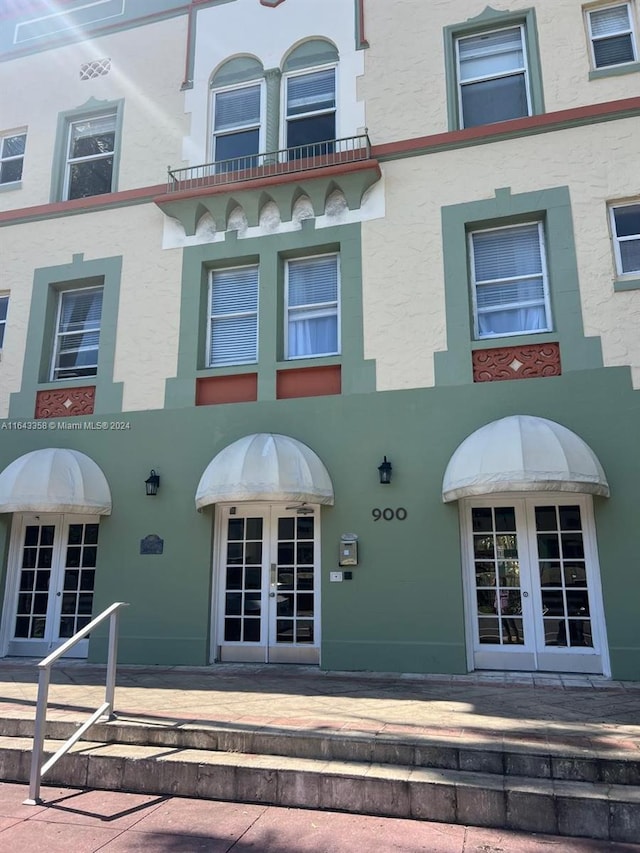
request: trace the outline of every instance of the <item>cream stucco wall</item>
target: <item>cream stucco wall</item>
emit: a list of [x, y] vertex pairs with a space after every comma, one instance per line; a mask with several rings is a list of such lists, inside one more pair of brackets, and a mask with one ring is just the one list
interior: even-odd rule
[[[359, 90], [366, 103], [366, 122], [374, 144], [444, 132], [448, 129], [443, 28], [477, 17], [489, 5], [495, 10], [507, 12], [536, 8], [545, 110], [549, 112], [640, 95], [640, 70], [628, 75], [607, 77], [589, 81], [590, 59], [582, 0], [492, 0], [488, 5], [486, 0], [404, 0], [394, 3], [387, 0], [365, 0], [366, 18], [366, 35], [371, 47], [365, 53], [365, 72]], [[632, 2], [637, 30], [640, 30], [636, 3]]]
[[20, 390], [34, 273], [39, 268], [70, 264], [74, 254], [83, 252], [85, 260], [123, 256], [118, 315], [118, 330], [115, 353], [114, 382], [124, 382], [123, 407], [125, 411], [164, 407], [164, 379], [176, 374], [180, 304], [182, 252], [178, 250], [162, 250], [160, 245], [163, 214], [152, 204], [61, 219], [52, 219], [0, 230], [0, 247], [5, 273], [4, 280], [10, 290], [10, 321], [7, 326], [0, 370], [0, 418], [7, 417], [10, 393]]
[[[27, 127], [27, 143], [21, 189], [0, 191], [0, 211], [49, 203], [54, 151], [59, 113], [80, 108], [91, 98], [100, 101], [124, 100], [123, 124], [118, 189], [123, 190], [160, 184], [166, 180], [166, 165], [180, 165], [181, 143], [185, 131], [184, 96], [179, 90], [183, 78], [186, 47], [186, 15], [31, 55], [0, 64], [0, 131]], [[110, 74], [86, 81], [80, 80], [80, 66], [86, 62], [111, 57]]]
[[441, 207], [492, 198], [499, 187], [510, 187], [512, 195], [561, 186], [570, 188], [584, 327], [586, 336], [601, 336], [605, 366], [631, 365], [636, 386], [640, 388], [640, 291], [614, 292], [615, 269], [606, 203], [640, 195], [640, 175], [636, 169], [640, 118], [635, 118], [385, 163], [386, 218], [363, 223], [363, 257], [365, 358], [376, 358], [378, 390], [434, 385], [433, 352], [447, 349], [445, 317]]

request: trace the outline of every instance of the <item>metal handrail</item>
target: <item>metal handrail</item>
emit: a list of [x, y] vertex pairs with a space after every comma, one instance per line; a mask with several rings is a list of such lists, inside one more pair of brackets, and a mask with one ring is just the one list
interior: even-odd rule
[[[29, 805], [37, 805], [41, 803], [40, 793], [41, 779], [54, 765], [80, 738], [90, 727], [101, 718], [113, 719], [114, 715], [113, 710], [116, 674], [119, 610], [128, 604], [124, 602], [115, 602], [37, 665], [40, 670], [39, 675], [38, 689], [33, 748], [30, 773], [29, 796], [23, 803]], [[106, 680], [105, 701], [89, 718], [60, 748], [45, 764], [41, 766], [43, 751], [50, 674], [52, 665], [107, 617], [110, 618]]]
[[232, 158], [179, 169], [168, 168], [167, 192], [195, 189], [202, 187], [223, 185], [267, 177], [300, 172], [337, 165], [363, 161], [371, 158], [371, 145], [367, 132], [361, 135], [306, 144], [273, 151], [239, 156]]

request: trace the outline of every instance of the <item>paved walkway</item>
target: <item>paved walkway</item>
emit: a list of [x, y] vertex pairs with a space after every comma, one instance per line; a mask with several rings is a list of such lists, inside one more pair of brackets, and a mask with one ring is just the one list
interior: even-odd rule
[[[572, 748], [584, 755], [632, 751], [640, 761], [640, 684], [612, 682], [600, 678], [493, 674], [449, 677], [324, 673], [309, 667], [247, 665], [218, 665], [205, 668], [120, 667], [116, 692], [116, 713], [121, 720], [170, 727], [201, 723], [237, 729], [363, 732], [428, 738], [431, 743], [530, 745], [532, 749]], [[640, 853], [640, 845], [531, 835], [515, 832], [354, 815], [101, 791], [80, 791], [42, 787], [45, 806], [23, 806], [25, 786], [0, 783], [0, 853], [78, 853], [140, 851], [147, 853], [180, 853], [194, 851], [246, 853], [360, 853], [364, 850], [380, 853], [423, 851], [439, 853]], [[81, 721], [104, 700], [104, 667], [65, 661], [53, 671], [48, 719]], [[0, 717], [34, 717], [38, 672], [33, 662], [0, 661]]]
[[[393, 735], [404, 734], [459, 743], [515, 743], [599, 751], [635, 750], [640, 761], [640, 684], [583, 677], [512, 675], [493, 674], [462, 676], [410, 676], [323, 672], [311, 667], [220, 664], [204, 668], [119, 667], [114, 709], [121, 720], [147, 722], [163, 726], [205, 723], [242, 729], [292, 729], [302, 731], [353, 731]], [[104, 668], [80, 662], [64, 662], [52, 672], [48, 719], [84, 720], [104, 700]], [[37, 691], [37, 668], [30, 664], [0, 661], [0, 715], [33, 718]]]

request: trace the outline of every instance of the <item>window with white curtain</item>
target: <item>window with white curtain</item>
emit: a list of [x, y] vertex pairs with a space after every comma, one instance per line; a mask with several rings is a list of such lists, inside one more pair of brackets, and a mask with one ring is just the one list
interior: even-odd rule
[[259, 269], [257, 265], [214, 270], [210, 274], [209, 301], [209, 320], [207, 352], [207, 365], [212, 367], [255, 362], [257, 358], [257, 328]]
[[335, 150], [336, 122], [335, 68], [330, 68], [286, 77], [286, 147], [293, 150], [289, 156], [296, 159], [328, 154]]
[[470, 127], [508, 120], [530, 115], [531, 109], [526, 50], [523, 25], [518, 25], [490, 32], [457, 38], [456, 45], [459, 107], [462, 127]]
[[597, 69], [626, 64], [636, 61], [637, 57], [632, 11], [630, 3], [625, 3], [592, 10], [588, 14], [589, 33], [591, 42], [593, 66]]
[[108, 114], [81, 119], [70, 123], [68, 133], [66, 166], [64, 185], [64, 199], [68, 200], [112, 192], [113, 185], [116, 127], [116, 112]]
[[286, 321], [286, 358], [291, 359], [339, 354], [339, 257], [333, 254], [286, 261], [285, 280], [287, 314]]
[[58, 298], [58, 309], [51, 375], [51, 381], [97, 375], [100, 331], [103, 295], [103, 287], [90, 287], [60, 292]]
[[7, 314], [9, 299], [9, 295], [6, 293], [0, 293], [0, 349], [2, 349], [3, 345], [6, 323]]
[[478, 339], [548, 331], [552, 328], [542, 222], [470, 232], [469, 243], [475, 337]]
[[257, 166], [261, 142], [261, 115], [262, 87], [260, 83], [214, 92], [213, 119], [213, 157], [218, 171], [238, 171]]
[[614, 245], [618, 274], [622, 275], [630, 273], [640, 273], [640, 203], [611, 207], [612, 229], [614, 240]]

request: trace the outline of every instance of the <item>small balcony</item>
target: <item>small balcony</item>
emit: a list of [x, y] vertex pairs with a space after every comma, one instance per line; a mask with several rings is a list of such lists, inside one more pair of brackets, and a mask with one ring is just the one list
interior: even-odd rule
[[162, 211], [182, 224], [187, 236], [194, 235], [204, 215], [209, 213], [219, 233], [227, 230], [231, 210], [241, 207], [249, 226], [258, 225], [263, 206], [272, 201], [278, 208], [281, 222], [290, 222], [296, 200], [302, 195], [307, 195], [316, 217], [325, 214], [328, 198], [335, 192], [341, 192], [350, 211], [360, 209], [365, 192], [382, 177], [380, 167], [372, 155], [370, 142], [367, 133], [356, 136], [312, 143], [265, 153], [240, 155], [230, 159], [179, 169], [169, 169], [166, 191], [153, 200]]
[[168, 169], [167, 193], [196, 190], [276, 177], [362, 162], [371, 159], [371, 144], [367, 133], [357, 136], [312, 143], [264, 153], [243, 155], [228, 159], [180, 169]]

